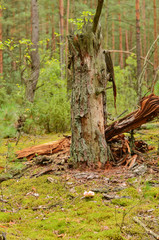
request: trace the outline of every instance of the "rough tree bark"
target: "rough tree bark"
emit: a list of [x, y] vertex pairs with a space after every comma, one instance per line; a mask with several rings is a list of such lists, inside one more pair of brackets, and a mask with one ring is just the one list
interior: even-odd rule
[[37, 0], [31, 0], [31, 5], [32, 23], [32, 43], [31, 60], [31, 77], [28, 79], [24, 79], [26, 87], [26, 97], [28, 101], [33, 102], [36, 88], [39, 76], [40, 62], [38, 50], [39, 32], [39, 24], [38, 9], [38, 5]]
[[107, 150], [104, 132], [104, 126], [105, 108], [104, 103], [106, 98], [105, 93], [107, 73], [106, 69], [105, 58], [101, 45], [101, 30], [98, 24], [104, 0], [98, 0], [98, 4], [92, 27], [91, 23], [86, 24], [83, 28], [82, 33], [69, 36], [69, 50], [70, 52], [68, 68], [72, 75], [72, 93], [71, 106], [72, 134], [71, 155], [74, 162], [84, 162], [89, 165], [97, 165], [98, 162], [105, 164], [107, 157]]

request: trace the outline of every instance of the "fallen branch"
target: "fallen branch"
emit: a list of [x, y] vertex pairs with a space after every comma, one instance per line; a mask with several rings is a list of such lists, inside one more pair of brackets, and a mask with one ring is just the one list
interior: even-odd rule
[[152, 231], [151, 229], [147, 228], [147, 226], [136, 217], [133, 217], [134, 222], [138, 223], [139, 225], [143, 227], [148, 234], [150, 234], [157, 239], [159, 239], [159, 235]]
[[105, 128], [105, 137], [107, 141], [111, 139], [111, 138], [115, 136], [129, 131], [137, 128], [141, 126], [141, 125], [153, 120], [153, 119], [159, 115], [159, 97], [153, 94], [143, 98], [140, 104], [140, 108], [137, 110], [129, 114], [120, 120], [115, 122], [109, 126]]
[[30, 160], [36, 156], [43, 155], [51, 155], [59, 152], [64, 153], [69, 152], [70, 144], [70, 136], [66, 137], [57, 141], [55, 141], [48, 143], [35, 146], [18, 151], [17, 152], [17, 158], [19, 159], [23, 158], [27, 158], [27, 160]]

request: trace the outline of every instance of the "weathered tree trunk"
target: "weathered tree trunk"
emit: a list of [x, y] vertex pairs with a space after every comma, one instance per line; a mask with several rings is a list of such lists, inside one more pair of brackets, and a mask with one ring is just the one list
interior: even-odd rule
[[81, 34], [74, 36], [69, 36], [69, 44], [70, 56], [69, 67], [72, 73], [72, 93], [71, 106], [72, 134], [71, 155], [74, 162], [84, 162], [90, 165], [96, 165], [98, 162], [105, 163], [107, 158], [107, 151], [105, 138], [104, 133], [104, 115], [105, 109], [104, 109], [106, 81], [106, 66], [103, 51], [101, 48], [101, 32], [100, 28], [97, 28], [100, 15], [103, 4], [103, 0], [98, 0], [98, 4], [96, 13], [94, 19], [93, 26], [89, 23], [85, 25]]
[[31, 59], [31, 76], [29, 79], [25, 79], [26, 89], [26, 97], [28, 101], [33, 102], [36, 88], [39, 76], [40, 62], [38, 50], [39, 32], [39, 24], [38, 9], [38, 5], [37, 0], [31, 0], [32, 24], [32, 40], [33, 46], [32, 44]]
[[138, 87], [138, 101], [139, 103], [142, 97], [142, 85], [140, 80], [141, 66], [141, 60], [140, 58], [141, 54], [140, 37], [140, 1], [138, 0], [136, 0], [136, 47], [137, 63], [137, 71]]

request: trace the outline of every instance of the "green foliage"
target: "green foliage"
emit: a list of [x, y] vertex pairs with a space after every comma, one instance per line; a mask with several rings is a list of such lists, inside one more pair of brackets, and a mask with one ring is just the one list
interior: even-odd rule
[[11, 103], [6, 105], [6, 104], [1, 106], [0, 117], [0, 127], [1, 137], [3, 138], [10, 137], [14, 137], [16, 134], [16, 130], [14, 124], [16, 121], [18, 116], [17, 115], [17, 106], [13, 103]]
[[50, 132], [64, 132], [70, 130], [70, 104], [67, 95], [66, 80], [61, 80], [60, 75], [60, 64], [58, 60], [53, 59], [46, 62], [41, 70], [38, 84], [34, 104], [28, 104], [25, 110], [25, 114], [27, 117], [24, 129], [27, 132], [43, 132], [41, 131]]
[[[136, 70], [136, 59], [135, 55], [130, 55], [132, 56], [129, 56], [126, 62], [127, 66], [123, 69], [122, 70], [119, 66], [115, 66], [114, 68], [115, 74], [115, 78], [117, 89], [117, 107], [118, 115], [122, 113], [123, 111], [127, 110], [130, 112], [134, 109], [137, 103], [137, 90], [136, 85], [137, 87]], [[108, 100], [108, 112], [114, 115], [115, 117], [115, 110], [113, 106], [112, 99], [112, 93], [109, 89], [107, 92]]]
[[76, 30], [75, 29], [75, 33], [81, 33], [82, 31], [82, 29], [85, 23], [92, 22], [93, 22], [92, 17], [93, 15], [94, 17], [94, 13], [93, 13], [89, 11], [83, 11], [81, 16], [80, 18], [72, 19], [73, 18], [69, 19], [69, 22], [73, 24], [74, 25]]

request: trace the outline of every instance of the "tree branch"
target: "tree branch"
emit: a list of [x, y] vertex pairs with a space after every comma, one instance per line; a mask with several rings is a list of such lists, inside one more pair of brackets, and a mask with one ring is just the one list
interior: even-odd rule
[[102, 9], [104, 1], [105, 0], [98, 0], [98, 3], [95, 15], [93, 21], [93, 26], [92, 30], [95, 35], [97, 28], [98, 24]]
[[[109, 52], [116, 53], [120, 53], [121, 52], [127, 54], [132, 54], [136, 55], [136, 53], [130, 51], [126, 51], [122, 50], [123, 51], [119, 50], [106, 50]], [[146, 63], [147, 61], [150, 65], [154, 66], [154, 64], [150, 61], [147, 59], [146, 58]], [[140, 57], [141, 59], [145, 61], [145, 58], [141, 56]]]

